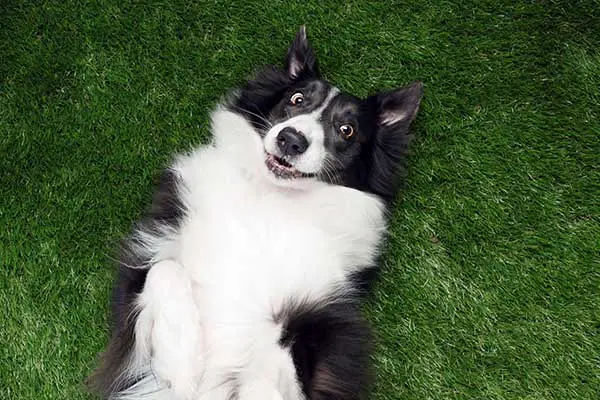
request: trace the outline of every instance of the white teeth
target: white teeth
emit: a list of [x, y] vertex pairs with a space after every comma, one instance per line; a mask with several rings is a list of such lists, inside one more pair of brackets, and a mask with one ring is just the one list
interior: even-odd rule
[[291, 165], [285, 165], [280, 161], [283, 161], [290, 164], [282, 158], [277, 157], [272, 154], [266, 153], [265, 163], [267, 167], [276, 177], [284, 179], [288, 179], [306, 177], [310, 177], [311, 175], [303, 173], [295, 168]]

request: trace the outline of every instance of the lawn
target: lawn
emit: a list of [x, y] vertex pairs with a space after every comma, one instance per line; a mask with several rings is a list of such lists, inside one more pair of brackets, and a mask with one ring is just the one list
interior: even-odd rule
[[374, 358], [374, 399], [598, 399], [600, 385], [600, 1], [362, 1], [232, 2], [171, 0], [157, 1], [30, 1], [2, 0], [0, 7], [0, 193], [0, 399], [91, 399], [81, 383], [106, 342], [107, 309], [117, 241], [127, 233], [150, 199], [154, 174], [175, 154], [207, 139], [207, 114], [221, 96], [264, 63], [279, 63], [299, 24], [306, 23], [326, 78], [360, 96], [420, 79], [426, 84], [405, 188], [394, 209], [390, 238], [384, 257], [383, 273], [365, 309], [379, 340]]

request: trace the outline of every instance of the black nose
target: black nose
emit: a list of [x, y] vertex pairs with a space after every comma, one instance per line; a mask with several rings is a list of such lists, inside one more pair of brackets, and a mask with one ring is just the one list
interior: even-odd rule
[[303, 134], [299, 132], [295, 129], [291, 127], [284, 127], [278, 134], [276, 139], [278, 147], [282, 151], [283, 155], [292, 156], [301, 154], [305, 152], [309, 145], [308, 141]]

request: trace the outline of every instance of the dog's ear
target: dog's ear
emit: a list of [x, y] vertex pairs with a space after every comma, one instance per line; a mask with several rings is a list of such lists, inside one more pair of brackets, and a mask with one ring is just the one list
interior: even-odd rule
[[315, 54], [307, 38], [306, 31], [306, 26], [301, 26], [296, 35], [294, 40], [288, 50], [285, 63], [286, 70], [289, 76], [294, 79], [303, 79], [318, 76], [318, 69]]
[[367, 102], [375, 118], [375, 135], [372, 150], [372, 163], [367, 184], [370, 190], [388, 201], [393, 201], [399, 188], [399, 179], [405, 167], [410, 139], [409, 126], [416, 116], [422, 95], [423, 87], [422, 82], [414, 82], [408, 86], [392, 91], [382, 92], [368, 98]]
[[421, 82], [417, 81], [405, 87], [393, 91], [383, 92], [376, 95], [377, 102], [378, 124], [381, 127], [393, 127], [397, 125], [403, 125], [407, 126], [413, 121], [417, 114], [423, 92], [423, 86]]

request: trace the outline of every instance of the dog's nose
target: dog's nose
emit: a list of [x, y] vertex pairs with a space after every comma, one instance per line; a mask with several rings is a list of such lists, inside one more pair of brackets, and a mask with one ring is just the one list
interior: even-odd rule
[[276, 139], [278, 147], [282, 151], [283, 155], [291, 156], [295, 156], [301, 154], [305, 152], [309, 145], [308, 141], [303, 134], [299, 132], [295, 129], [291, 127], [284, 127], [278, 134]]

